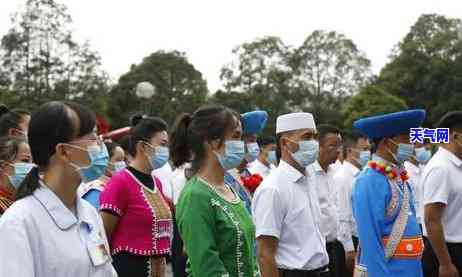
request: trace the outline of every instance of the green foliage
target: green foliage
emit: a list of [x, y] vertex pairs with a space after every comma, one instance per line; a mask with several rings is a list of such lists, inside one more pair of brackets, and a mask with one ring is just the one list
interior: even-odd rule
[[344, 128], [351, 131], [353, 122], [361, 118], [370, 116], [383, 114], [406, 110], [407, 108], [405, 101], [396, 96], [390, 94], [384, 91], [383, 89], [376, 85], [368, 85], [361, 90], [357, 95], [351, 97], [345, 104], [342, 111], [345, 119], [344, 122]]
[[341, 125], [343, 120], [340, 110], [341, 105], [363, 85], [369, 81], [370, 73], [369, 69], [370, 63], [363, 53], [358, 50], [352, 41], [335, 32], [314, 31], [298, 49], [293, 50], [288, 47], [277, 37], [267, 37], [243, 44], [232, 51], [237, 57], [237, 61], [226, 66], [222, 70], [221, 77], [225, 84], [227, 91], [235, 91], [246, 97], [243, 101], [250, 101], [254, 109], [260, 108], [268, 111], [270, 118], [266, 132], [274, 134], [276, 117], [281, 114], [293, 111], [308, 111], [313, 113], [317, 122]]
[[268, 124], [264, 132], [267, 134], [275, 134], [275, 123], [278, 115], [289, 112], [291, 101], [290, 95], [291, 91], [290, 81], [291, 83], [292, 70], [289, 65], [290, 51], [278, 37], [265, 37], [249, 43], [245, 43], [235, 48], [233, 52], [237, 57], [237, 61], [227, 65], [222, 69], [221, 78], [225, 85], [226, 92], [221, 92], [216, 98], [226, 102], [231, 101], [235, 103], [241, 102], [243, 104], [236, 105], [241, 113], [259, 109], [267, 110], [269, 116]]
[[426, 124], [433, 125], [443, 114], [452, 109], [460, 109], [462, 102], [461, 88], [462, 82], [462, 41], [460, 35], [461, 22], [457, 19], [453, 19], [434, 14], [425, 14], [420, 17], [402, 41], [398, 45], [391, 57], [391, 62], [382, 69], [379, 79], [380, 84], [389, 92], [399, 96], [404, 99], [411, 108], [425, 108], [427, 112]]
[[43, 103], [52, 100], [74, 100], [90, 106], [98, 113], [104, 113], [102, 102], [108, 90], [108, 79], [104, 72], [100, 70], [100, 58], [97, 52], [91, 50], [88, 43], [80, 44], [74, 40], [71, 29], [72, 20], [65, 5], [52, 0], [28, 0], [24, 10], [12, 18], [12, 27], [1, 40], [0, 55], [0, 88], [12, 95], [12, 99], [4, 100], [12, 105], [32, 110]]
[[[142, 63], [136, 65], [132, 65], [130, 71], [122, 75], [119, 80], [117, 85], [113, 87], [109, 94], [109, 114], [111, 119], [112, 125], [119, 127], [127, 125], [129, 117], [135, 113], [144, 112], [155, 116], [159, 116], [171, 124], [179, 113], [184, 112], [192, 112], [205, 102], [208, 92], [207, 85], [201, 74], [187, 59], [184, 53], [176, 51], [168, 52], [158, 51], [143, 59]], [[152, 99], [146, 100], [139, 99], [136, 95], [135, 91], [137, 84], [145, 81], [149, 82], [156, 87], [156, 92]]]
[[358, 49], [354, 42], [343, 35], [333, 31], [329, 32], [320, 30], [316, 30], [309, 35], [304, 42], [294, 53], [291, 60], [291, 64], [294, 69], [294, 85], [297, 96], [297, 106], [301, 109], [313, 113], [317, 122], [337, 124], [342, 123], [342, 116], [340, 112], [341, 105], [351, 96], [358, 92], [361, 87], [368, 83], [371, 75], [370, 70], [370, 63], [365, 54]]

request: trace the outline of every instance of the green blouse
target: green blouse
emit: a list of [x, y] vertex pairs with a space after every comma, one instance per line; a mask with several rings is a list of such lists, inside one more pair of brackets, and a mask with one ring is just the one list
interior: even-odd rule
[[254, 245], [255, 237], [255, 227], [252, 220], [243, 203], [234, 191], [236, 201], [227, 201], [211, 186], [198, 177], [193, 177], [186, 185], [179, 199], [176, 210], [176, 218], [181, 236], [183, 240], [188, 257], [188, 272], [191, 277], [222, 277], [226, 276], [237, 277], [260, 276], [257, 265]]

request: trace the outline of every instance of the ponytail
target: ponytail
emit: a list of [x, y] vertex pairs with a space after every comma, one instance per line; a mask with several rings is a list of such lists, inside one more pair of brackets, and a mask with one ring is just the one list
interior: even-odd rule
[[40, 183], [39, 168], [36, 166], [31, 169], [31, 170], [23, 181], [19, 187], [17, 191], [16, 200], [18, 200], [24, 198], [33, 194], [36, 189], [40, 187]]
[[185, 113], [179, 115], [174, 124], [170, 133], [170, 158], [172, 162], [174, 167], [179, 167], [185, 163], [190, 161], [191, 157], [191, 151], [190, 147], [188, 143], [188, 129], [192, 120], [192, 115]]

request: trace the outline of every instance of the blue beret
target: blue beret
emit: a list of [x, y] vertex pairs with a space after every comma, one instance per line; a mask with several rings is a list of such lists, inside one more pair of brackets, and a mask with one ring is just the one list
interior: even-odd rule
[[409, 133], [411, 128], [417, 128], [421, 126], [426, 114], [425, 110], [420, 109], [418, 110], [410, 110], [364, 118], [358, 120], [353, 123], [353, 127], [357, 129], [361, 133], [371, 139], [376, 139], [380, 138], [391, 137], [402, 134]]
[[268, 116], [267, 112], [265, 111], [251, 111], [253, 112], [248, 112], [241, 115], [241, 119], [243, 131], [244, 136], [245, 135], [251, 135], [260, 133], [265, 127], [267, 122]]

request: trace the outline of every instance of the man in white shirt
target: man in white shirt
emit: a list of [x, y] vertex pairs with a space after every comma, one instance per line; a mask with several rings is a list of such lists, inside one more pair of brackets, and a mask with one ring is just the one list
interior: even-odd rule
[[408, 182], [412, 188], [414, 205], [416, 210], [417, 221], [421, 226], [423, 223], [423, 190], [421, 186], [421, 179], [423, 171], [425, 166], [432, 156], [430, 143], [423, 144], [419, 143], [414, 143], [415, 151], [415, 156], [408, 161], [404, 162], [404, 166], [408, 174], [409, 178]]
[[345, 253], [342, 245], [338, 240], [338, 216], [337, 212], [338, 202], [336, 198], [336, 190], [333, 179], [333, 172], [329, 170], [329, 166], [335, 162], [339, 154], [342, 144], [342, 139], [339, 131], [336, 127], [329, 125], [319, 125], [317, 129], [319, 136], [319, 156], [316, 162], [307, 167], [307, 171], [309, 178], [316, 188], [321, 214], [320, 229], [327, 242], [326, 246], [329, 257], [329, 269], [331, 277], [338, 277], [343, 276], [345, 269]]
[[462, 273], [462, 227], [461, 229], [462, 218], [462, 111], [448, 112], [440, 121], [437, 125], [438, 128], [449, 128], [449, 143], [440, 145], [438, 150], [425, 167], [422, 177], [422, 182], [424, 193], [424, 235], [430, 243], [425, 243], [425, 248], [423, 256], [423, 266], [425, 276], [460, 276]]
[[277, 164], [275, 151], [276, 149], [276, 140], [272, 137], [259, 137], [257, 140], [258, 144], [260, 147], [260, 153], [255, 161], [249, 165], [247, 169], [252, 174], [258, 174], [264, 178], [268, 176], [271, 170], [275, 168], [275, 164]]
[[305, 167], [317, 160], [319, 147], [316, 137], [316, 126], [312, 114], [308, 113], [292, 113], [278, 117], [276, 126], [277, 142], [277, 155], [280, 162], [277, 168], [273, 170], [258, 188], [254, 196], [252, 212], [256, 227], [256, 234], [258, 245], [258, 259], [262, 277], [295, 277], [299, 276], [312, 277], [327, 276], [328, 257], [325, 246], [325, 240], [319, 229], [320, 213], [317, 199], [316, 190], [307, 177]]
[[341, 168], [333, 176], [335, 187], [337, 189], [338, 197], [338, 215], [339, 219], [338, 238], [342, 243], [346, 253], [346, 265], [347, 269], [351, 274], [354, 264], [355, 252], [358, 242], [358, 237], [357, 230], [353, 215], [351, 204], [351, 196], [353, 189], [353, 185], [356, 179], [356, 177], [371, 158], [370, 143], [366, 137], [356, 132], [354, 132], [345, 138], [344, 145], [344, 156], [346, 157]]

